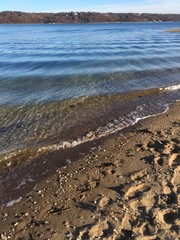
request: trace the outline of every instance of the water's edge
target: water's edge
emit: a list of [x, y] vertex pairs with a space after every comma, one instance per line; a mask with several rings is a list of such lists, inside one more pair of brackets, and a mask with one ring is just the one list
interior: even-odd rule
[[[53, 171], [61, 171], [60, 168], [65, 168], [69, 165], [78, 160], [83, 156], [90, 153], [95, 149], [99, 148], [103, 142], [111, 136], [109, 135], [103, 137], [103, 136], [99, 139], [90, 140], [74, 146], [70, 148], [60, 148], [54, 149], [50, 151], [48, 148], [43, 151], [41, 155], [35, 156], [31, 159], [24, 159], [28, 156], [29, 152], [27, 152], [20, 157], [22, 157], [17, 164], [11, 166], [1, 173], [1, 180], [5, 184], [1, 186], [1, 190], [0, 208], [8, 207], [13, 205], [21, 201], [23, 197], [28, 195], [31, 191], [36, 189], [37, 184], [40, 180], [40, 182], [47, 177], [52, 175]], [[118, 136], [118, 139], [122, 138], [122, 142], [127, 133], [131, 132], [135, 134], [137, 129], [138, 131], [138, 126], [142, 126], [145, 120], [139, 118], [135, 125], [128, 126], [116, 132], [111, 133], [112, 136]], [[166, 112], [166, 110], [163, 112], [155, 115], [147, 116], [145, 119], [161, 115]], [[142, 124], [138, 122], [142, 120]], [[6, 192], [8, 188], [8, 193]], [[30, 153], [34, 153], [34, 151]]]
[[[143, 119], [161, 114], [167, 111], [172, 101], [179, 100], [180, 84], [177, 84], [172, 86], [168, 86], [164, 88], [156, 89], [152, 89], [141, 91], [137, 91], [120, 95], [106, 96], [91, 98], [78, 99], [71, 101], [68, 103], [70, 111], [62, 117], [67, 121], [62, 123], [58, 124], [56, 117], [58, 111], [64, 110], [67, 111], [67, 101], [65, 104], [66, 108], [64, 108], [64, 101], [59, 109], [55, 109], [55, 115], [48, 115], [48, 117], [56, 118], [52, 121], [53, 126], [47, 126], [47, 131], [52, 135], [52, 138], [45, 134], [45, 138], [39, 139], [36, 132], [34, 138], [31, 136], [30, 140], [21, 145], [17, 146], [13, 149], [1, 150], [0, 161], [0, 165], [5, 166], [10, 166], [14, 160], [20, 162], [22, 158], [23, 161], [34, 158], [37, 158], [42, 155], [62, 149], [72, 148], [81, 144], [99, 139], [106, 136], [133, 125]], [[28, 132], [21, 133], [22, 129], [18, 129], [21, 134], [22, 139], [24, 138], [28, 138]], [[4, 136], [8, 137], [6, 130]], [[45, 111], [44, 106], [41, 111]], [[72, 117], [77, 118], [73, 121]], [[58, 134], [53, 135], [54, 131]], [[35, 127], [37, 127], [35, 122]]]

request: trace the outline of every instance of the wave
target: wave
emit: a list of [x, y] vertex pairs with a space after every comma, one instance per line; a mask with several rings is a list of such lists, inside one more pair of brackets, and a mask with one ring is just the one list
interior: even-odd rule
[[179, 84], [172, 85], [162, 88], [160, 88], [160, 91], [175, 91], [180, 90], [180, 84], [178, 83]]
[[[77, 139], [66, 141], [62, 141], [58, 143], [42, 146], [35, 147], [33, 151], [29, 154], [34, 156], [39, 156], [45, 152], [52, 152], [63, 149], [67, 149], [75, 147], [81, 144], [93, 141], [110, 135], [135, 124], [141, 120], [162, 114], [168, 110], [170, 105], [166, 104], [162, 105], [160, 101], [155, 107], [155, 103], [152, 102], [150, 105], [146, 104], [139, 105], [135, 107], [135, 109], [131, 111], [127, 114], [118, 118], [116, 118], [105, 125], [99, 127], [94, 130], [88, 132], [84, 135], [77, 137]], [[25, 152], [30, 150], [27, 146], [26, 148], [18, 149], [13, 149], [9, 152], [7, 152], [1, 155], [0, 163], [6, 161], [7, 165], [11, 159], [15, 159], [18, 156], [25, 153]], [[32, 158], [32, 156], [28, 157]]]
[[[45, 152], [51, 152], [62, 149], [72, 148], [78, 145], [99, 139], [110, 135], [135, 124], [141, 120], [161, 114], [167, 111], [171, 102], [179, 99], [179, 90], [175, 94], [171, 92], [180, 89], [180, 84], [176, 84], [167, 87], [142, 90], [124, 94], [97, 96], [99, 97], [83, 97], [69, 100], [58, 103], [51, 103], [43, 105], [31, 106], [24, 108], [20, 106], [19, 108], [10, 107], [6, 109], [2, 107], [2, 117], [3, 121], [0, 129], [1, 133], [1, 141], [5, 143], [1, 148], [0, 162], [16, 159], [16, 156], [28, 152], [29, 157], [33, 158], [35, 156], [40, 155]], [[15, 122], [12, 122], [12, 116], [17, 115]], [[8, 142], [10, 138], [12, 140]]]
[[162, 112], [151, 114], [144, 115], [144, 112], [148, 112], [147, 111], [148, 106], [137, 106], [135, 110], [131, 112], [124, 118], [121, 117], [117, 119], [115, 119], [111, 122], [104, 126], [102, 126], [93, 131], [88, 132], [86, 135], [81, 137], [76, 140], [72, 141], [64, 141], [61, 143], [43, 147], [38, 150], [38, 152], [47, 151], [56, 151], [62, 149], [72, 148], [83, 143], [86, 143], [92, 141], [97, 140], [103, 137], [110, 135], [130, 126], [134, 125], [141, 120], [151, 117], [153, 117], [164, 113], [169, 109], [169, 105], [167, 104], [163, 106], [164, 108]]

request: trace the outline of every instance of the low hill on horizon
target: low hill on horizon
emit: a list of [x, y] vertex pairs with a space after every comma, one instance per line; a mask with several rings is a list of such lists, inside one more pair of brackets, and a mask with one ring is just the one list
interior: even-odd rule
[[141, 13], [143, 14], [135, 13], [111, 13], [89, 12], [70, 12], [48, 13], [31, 13], [15, 11], [2, 11], [4, 12], [0, 12], [0, 24], [21, 24], [25, 23], [29, 24], [34, 23], [34, 24], [39, 23], [43, 24], [60, 23], [87, 23], [110, 22], [146, 22], [167, 21], [180, 21], [180, 14], [153, 14]]

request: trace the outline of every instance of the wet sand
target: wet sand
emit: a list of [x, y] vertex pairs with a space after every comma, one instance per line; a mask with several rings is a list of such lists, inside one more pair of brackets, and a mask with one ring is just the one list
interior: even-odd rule
[[[36, 161], [30, 161], [20, 167], [17, 165], [1, 174], [0, 184], [1, 192], [1, 203], [7, 202], [0, 211], [0, 239], [51, 239], [55, 240], [72, 239], [148, 239], [179, 239], [179, 223], [178, 206], [180, 202], [179, 194], [180, 174], [180, 116], [179, 112], [180, 103], [176, 102], [165, 114], [141, 121], [132, 127], [95, 142], [88, 143], [63, 153], [58, 151], [48, 156], [44, 156]], [[64, 163], [73, 162], [67, 167], [62, 169], [62, 158]], [[21, 180], [26, 177], [26, 183]], [[51, 161], [44, 161], [48, 157]], [[16, 199], [17, 204], [11, 200]]]

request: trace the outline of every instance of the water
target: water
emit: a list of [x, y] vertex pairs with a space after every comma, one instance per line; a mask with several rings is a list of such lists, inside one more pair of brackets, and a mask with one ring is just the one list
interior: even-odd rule
[[79, 143], [106, 135], [134, 123], [139, 119], [158, 114], [166, 110], [170, 102], [179, 98], [179, 90], [169, 91], [164, 92], [159, 89], [170, 85], [177, 86], [180, 82], [180, 34], [165, 32], [170, 29], [180, 28], [180, 23], [125, 23], [103, 24], [21, 25], [0, 25], [0, 153], [5, 153], [36, 146], [40, 149], [52, 147], [73, 146]]

